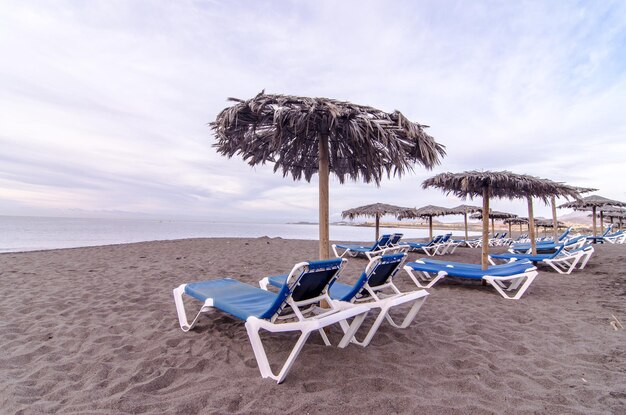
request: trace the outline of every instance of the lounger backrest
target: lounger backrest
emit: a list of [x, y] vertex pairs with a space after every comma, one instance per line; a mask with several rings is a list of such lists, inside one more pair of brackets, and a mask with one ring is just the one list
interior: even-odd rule
[[271, 318], [279, 314], [287, 304], [287, 300], [291, 298], [295, 301], [302, 301], [314, 298], [320, 296], [338, 276], [346, 261], [345, 259], [337, 258], [335, 259], [323, 260], [299, 263], [295, 265], [281, 289], [271, 307], [260, 317], [263, 318]]
[[563, 232], [564, 233], [559, 236], [558, 241], [562, 241], [563, 240], [567, 237], [570, 232], [572, 228], [573, 227], [569, 227]]
[[438, 235], [434, 237], [426, 246], [430, 246], [435, 244], [440, 243], [443, 237], [443, 235]]
[[349, 293], [343, 296], [342, 301], [350, 301], [357, 296], [361, 297], [370, 295], [364, 288], [367, 285], [373, 288], [384, 284], [390, 281], [393, 276], [397, 273], [407, 256], [406, 252], [398, 254], [385, 255], [373, 258], [368, 265], [357, 281], [352, 287]]
[[452, 234], [450, 233], [448, 234], [442, 235], [444, 236], [440, 239], [439, 243], [444, 243], [446, 242], [451, 238]]
[[391, 236], [391, 234], [386, 234], [381, 236], [377, 242], [372, 246], [371, 250], [377, 250], [381, 248], [384, 248], [389, 243]]
[[403, 236], [403, 234], [401, 233], [395, 233], [391, 238], [388, 243], [388, 246], [391, 246], [395, 245], [400, 241]]

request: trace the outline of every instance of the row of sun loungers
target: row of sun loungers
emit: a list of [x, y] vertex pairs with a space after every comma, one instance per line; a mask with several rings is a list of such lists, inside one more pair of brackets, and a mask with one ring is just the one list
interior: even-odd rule
[[[401, 242], [402, 234], [384, 235], [372, 246], [350, 245], [332, 245], [338, 258], [334, 259], [297, 263], [288, 274], [266, 277], [259, 281], [260, 288], [228, 278], [182, 284], [173, 291], [180, 326], [183, 331], [189, 331], [195, 326], [200, 316], [217, 309], [243, 321], [262, 377], [282, 382], [311, 334], [317, 331], [326, 345], [332, 345], [324, 328], [337, 324], [343, 334], [337, 346], [343, 348], [352, 343], [363, 347], [369, 345], [384, 320], [396, 328], [407, 328], [415, 318], [428, 295], [427, 291], [444, 278], [457, 278], [481, 281], [491, 286], [505, 299], [519, 300], [538, 275], [537, 265], [546, 264], [561, 274], [569, 274], [575, 269], [584, 269], [594, 251], [586, 236], [568, 237], [569, 229], [556, 241], [543, 241], [538, 243], [536, 256], [529, 252], [529, 245], [518, 243], [512, 245], [507, 253], [489, 255], [491, 265], [484, 271], [480, 265], [437, 260], [430, 257], [455, 249], [462, 241], [452, 241], [451, 235], [439, 235], [427, 243]], [[284, 363], [275, 372], [270, 365], [260, 334], [262, 330], [274, 333], [295, 331], [300, 333], [298, 340]], [[369, 263], [353, 285], [337, 281], [347, 261], [343, 256], [367, 255]], [[413, 291], [403, 292], [394, 284], [394, 278], [402, 268], [418, 288]], [[183, 299], [186, 295], [203, 303], [192, 321], [188, 321]], [[389, 315], [391, 309], [404, 304], [411, 305], [400, 323]], [[366, 317], [371, 311], [376, 313], [375, 319], [364, 336], [359, 340], [357, 334]], [[423, 252], [428, 256], [405, 264], [408, 250]]]
[[461, 243], [461, 241], [456, 241], [452, 239], [452, 233], [435, 236], [431, 241], [423, 243], [404, 241], [400, 241], [403, 235], [401, 234], [389, 234], [383, 235], [372, 246], [337, 244], [333, 244], [332, 247], [335, 257], [342, 258], [348, 255], [355, 257], [360, 255], [364, 255], [369, 259], [377, 255], [383, 255], [387, 253], [413, 251], [422, 252], [429, 256], [451, 254]]

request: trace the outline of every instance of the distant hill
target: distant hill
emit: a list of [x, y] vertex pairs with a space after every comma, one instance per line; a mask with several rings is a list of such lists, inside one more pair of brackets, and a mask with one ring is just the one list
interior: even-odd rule
[[583, 211], [575, 211], [568, 214], [562, 215], [558, 215], [558, 220], [571, 224], [592, 225], [592, 218], [588, 216], [591, 212]]

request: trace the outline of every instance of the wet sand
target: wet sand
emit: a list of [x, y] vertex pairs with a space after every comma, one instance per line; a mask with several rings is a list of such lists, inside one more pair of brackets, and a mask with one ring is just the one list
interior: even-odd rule
[[[193, 331], [184, 334], [178, 326], [171, 290], [181, 283], [229, 276], [255, 285], [264, 276], [288, 272], [296, 262], [316, 258], [317, 242], [260, 238], [252, 239], [196, 239], [22, 253], [0, 254], [0, 351], [0, 414], [29, 414], [50, 413], [77, 414], [148, 413], [153, 414], [248, 413], [438, 413], [593, 414], [626, 413], [626, 330], [616, 330], [609, 324], [613, 315], [626, 323], [626, 245], [599, 246], [585, 270], [562, 276], [545, 267], [520, 301], [504, 300], [493, 288], [473, 282], [445, 280], [429, 290], [430, 295], [411, 327], [400, 331], [384, 323], [368, 348], [351, 345], [344, 349], [325, 347], [320, 337], [313, 334], [283, 384], [261, 378], [242, 322], [217, 311], [202, 319]], [[293, 334], [265, 336], [270, 360], [284, 359], [296, 340]], [[461, 248], [445, 259], [478, 263], [480, 250]], [[368, 261], [352, 258], [342, 276], [345, 281], [354, 281]], [[403, 290], [415, 289], [407, 275], [400, 273], [395, 281]], [[330, 331], [331, 340], [340, 338], [339, 330]], [[188, 302], [190, 314], [199, 303]], [[410, 260], [424, 256], [411, 252]]]

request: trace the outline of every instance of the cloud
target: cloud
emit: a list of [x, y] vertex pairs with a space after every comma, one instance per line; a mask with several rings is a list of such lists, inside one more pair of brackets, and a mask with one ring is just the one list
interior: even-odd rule
[[[620, 0], [597, 3], [547, 2], [419, 2], [345, 1], [292, 2], [280, 1], [236, 2], [14, 2], [0, 4], [3, 21], [0, 29], [0, 171], [0, 214], [66, 209], [102, 210], [166, 216], [209, 217], [225, 220], [315, 220], [317, 213], [317, 183], [299, 183], [272, 171], [271, 165], [252, 168], [238, 158], [226, 159], [215, 153], [209, 123], [226, 104], [227, 96], [247, 98], [261, 91], [339, 98], [405, 113], [410, 119], [430, 125], [430, 133], [449, 150], [442, 166], [429, 173], [419, 168], [401, 179], [384, 180], [380, 188], [362, 183], [331, 184], [331, 220], [339, 219], [341, 210], [378, 201], [410, 206], [432, 204], [455, 205], [459, 201], [433, 190], [421, 190], [420, 182], [434, 172], [474, 169], [506, 169], [600, 189], [600, 195], [625, 199], [620, 173], [626, 153], [626, 120], [622, 115], [626, 90], [626, 4]], [[495, 208], [523, 213], [525, 203], [494, 200]], [[539, 215], [549, 211], [539, 206]]]

